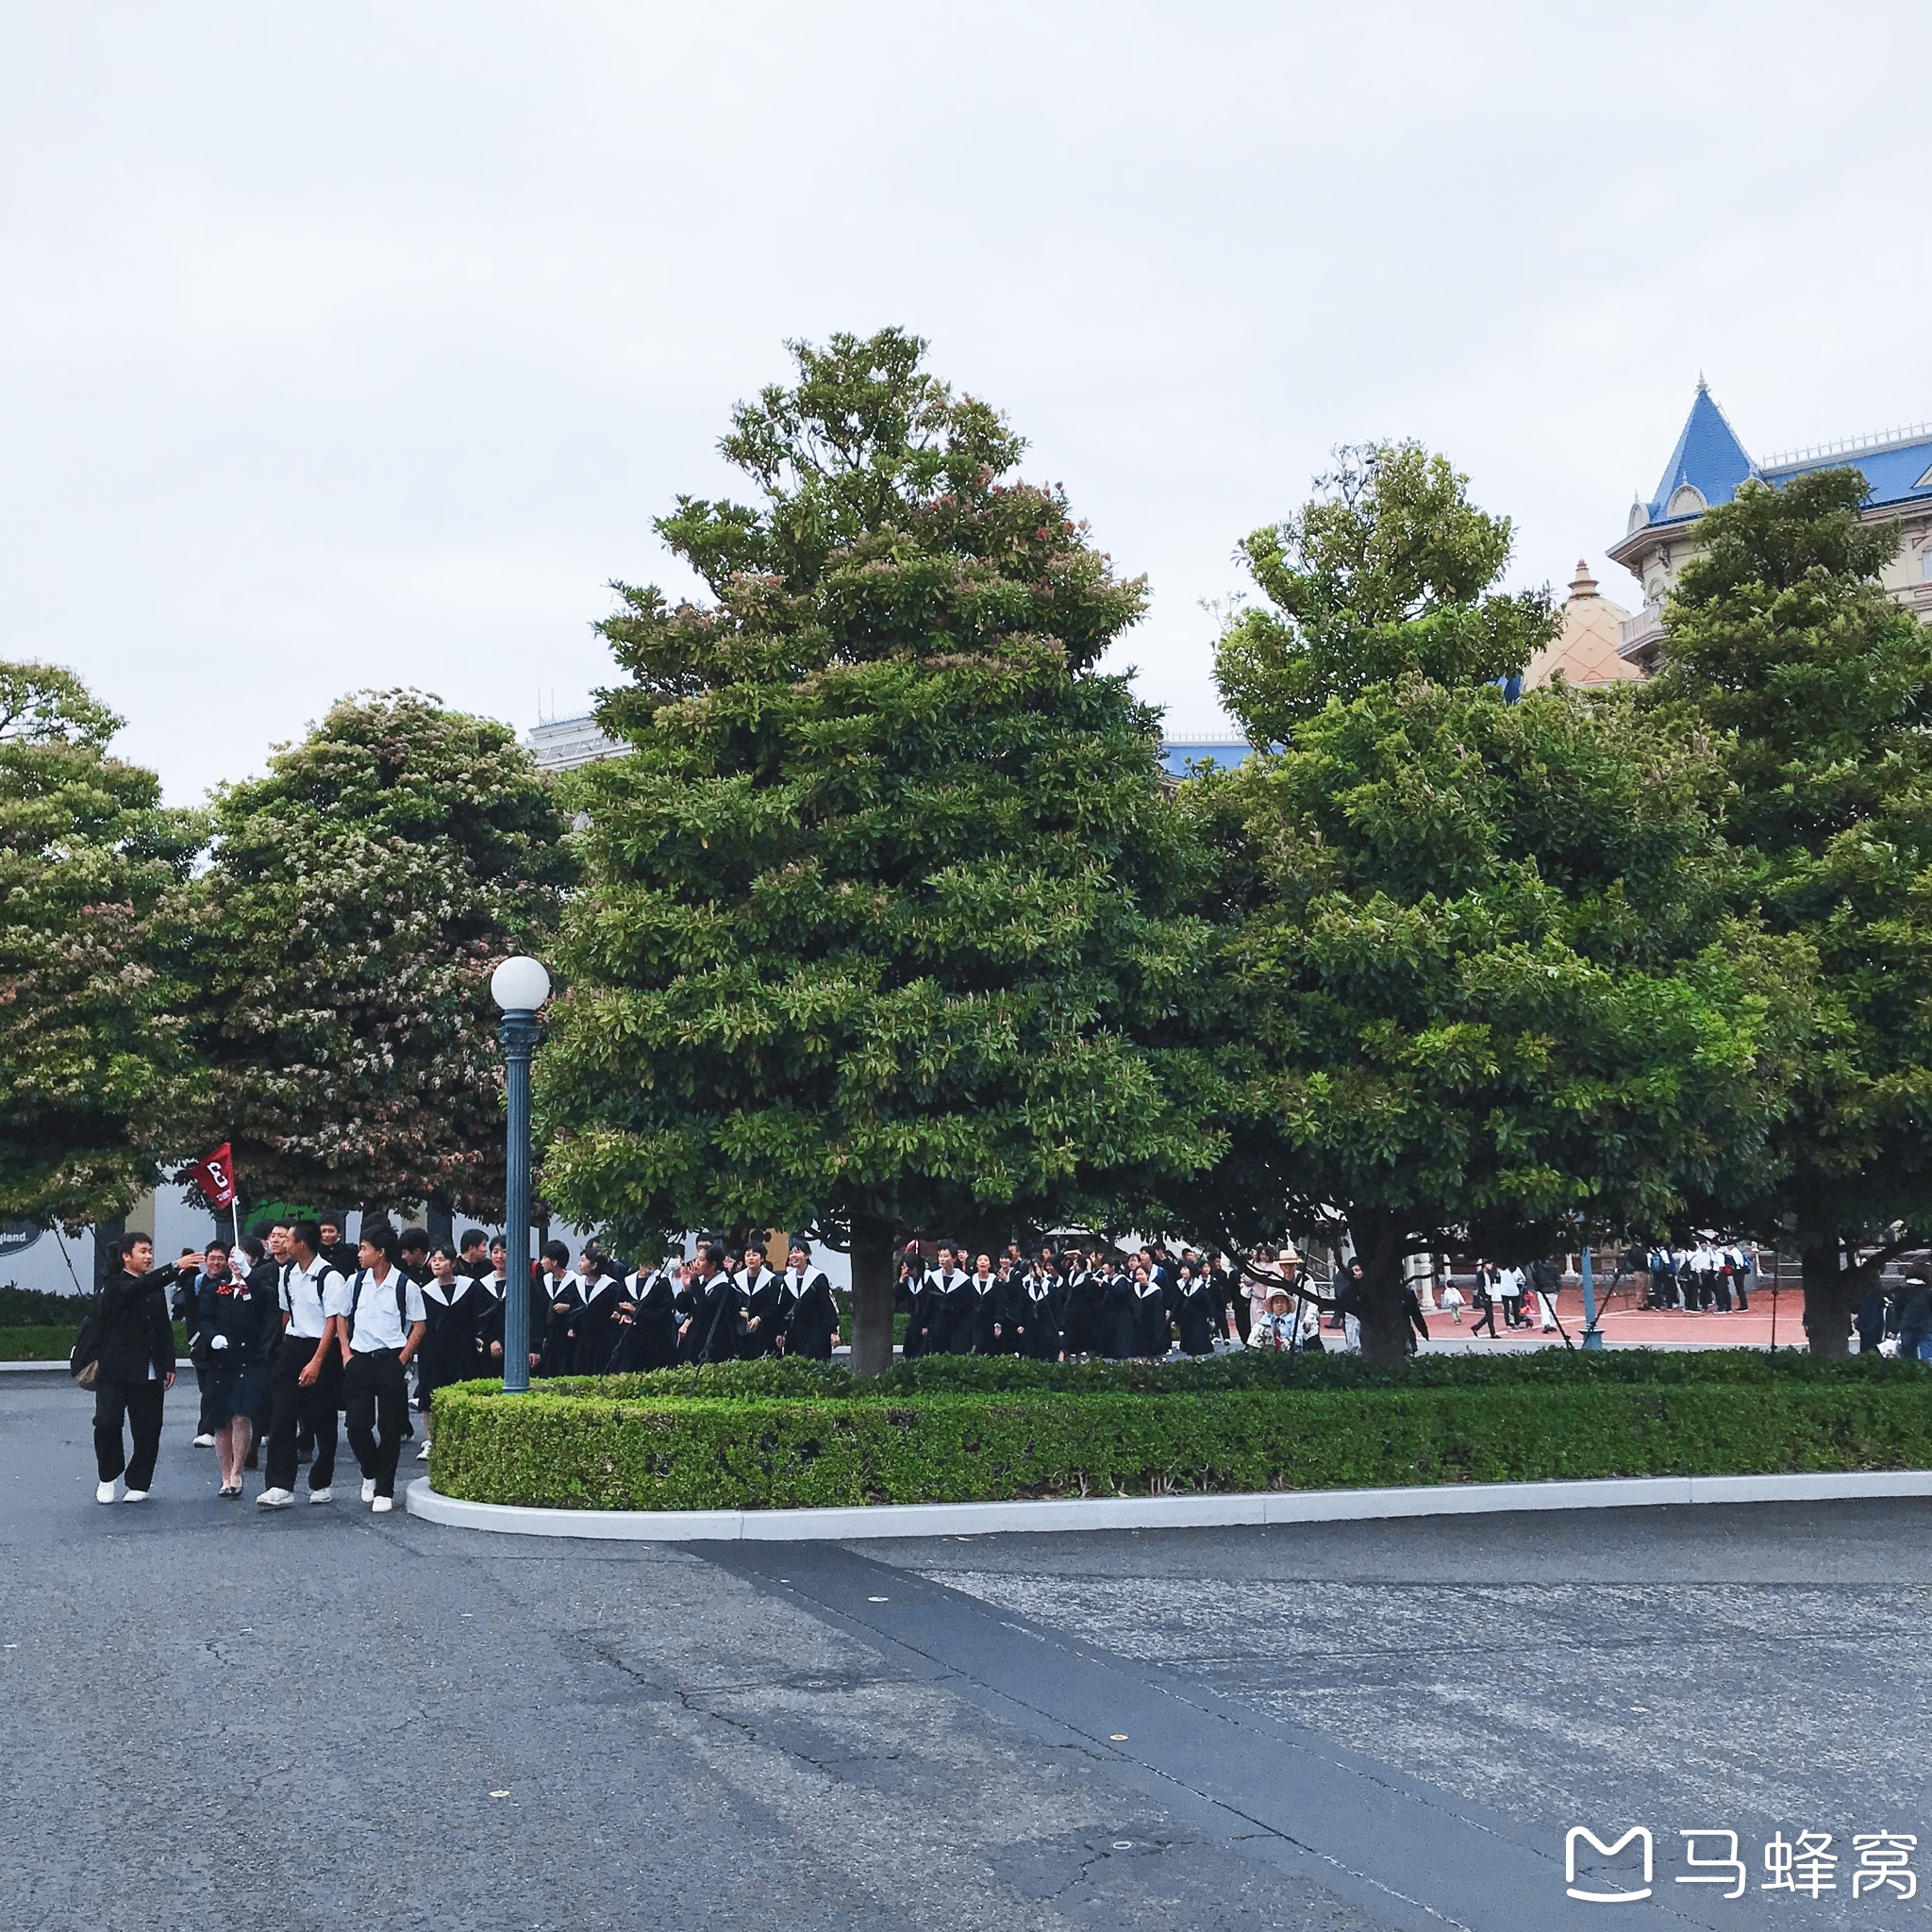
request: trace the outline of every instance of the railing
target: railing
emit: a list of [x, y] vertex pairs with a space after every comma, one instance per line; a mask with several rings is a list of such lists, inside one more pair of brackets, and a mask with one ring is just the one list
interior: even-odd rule
[[1757, 467], [1761, 470], [1770, 470], [1837, 455], [1862, 453], [1932, 440], [1932, 423], [1919, 423], [1888, 430], [1789, 451], [1765, 458]]
[[1662, 608], [1657, 603], [1646, 603], [1639, 612], [1620, 623], [1619, 655], [1628, 658], [1663, 634]]

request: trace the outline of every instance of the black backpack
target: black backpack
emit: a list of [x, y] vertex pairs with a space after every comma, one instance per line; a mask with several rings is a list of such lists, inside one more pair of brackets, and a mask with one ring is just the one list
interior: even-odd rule
[[[396, 1306], [401, 1332], [406, 1341], [411, 1325], [407, 1313], [407, 1292], [411, 1283], [399, 1268], [393, 1268]], [[357, 1308], [359, 1303], [360, 1290], [370, 1271], [358, 1268], [351, 1284], [351, 1307], [345, 1323], [348, 1335], [353, 1340]]]
[[70, 1375], [80, 1388], [92, 1391], [99, 1378], [99, 1357], [102, 1336], [101, 1296], [96, 1294], [83, 1322], [70, 1356]]

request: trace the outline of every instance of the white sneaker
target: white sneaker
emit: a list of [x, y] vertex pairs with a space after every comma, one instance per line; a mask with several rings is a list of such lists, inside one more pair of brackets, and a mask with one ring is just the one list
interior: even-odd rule
[[192, 1441], [192, 1446], [200, 1447], [210, 1447], [215, 1445], [215, 1438], [210, 1434], [204, 1433], [196, 1436]]
[[125, 1491], [122, 1499], [124, 1503], [132, 1504], [142, 1503], [148, 1500], [149, 1492], [145, 1491], [137, 1491], [130, 1489]]
[[368, 1503], [375, 1498], [375, 1480], [372, 1478], [365, 1478], [361, 1485], [360, 1497], [363, 1502]]
[[420, 1462], [428, 1460], [430, 1453], [430, 1443], [426, 1440], [419, 1451], [416, 1459]]
[[263, 1489], [256, 1499], [258, 1506], [276, 1509], [289, 1507], [294, 1500], [292, 1492], [289, 1489], [277, 1488]]
[[116, 1500], [117, 1491], [117, 1481], [112, 1479], [98, 1483], [95, 1493], [97, 1504], [111, 1504]]
[[333, 1502], [333, 1488], [326, 1488], [310, 1491], [308, 1500], [311, 1505], [325, 1505]]
[[393, 1507], [393, 1501], [391, 1497], [378, 1495], [372, 1498], [372, 1513], [390, 1513]]

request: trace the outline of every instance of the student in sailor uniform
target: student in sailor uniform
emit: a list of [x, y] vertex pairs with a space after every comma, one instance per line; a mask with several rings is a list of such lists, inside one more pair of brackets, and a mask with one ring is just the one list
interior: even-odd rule
[[622, 1283], [614, 1317], [616, 1340], [611, 1357], [612, 1373], [644, 1373], [675, 1365], [677, 1356], [676, 1286], [681, 1263], [673, 1258], [649, 1271], [641, 1266]]
[[576, 1372], [574, 1320], [580, 1302], [580, 1281], [572, 1274], [570, 1251], [564, 1243], [552, 1240], [540, 1248], [536, 1278], [541, 1291], [545, 1314], [544, 1342], [541, 1373], [547, 1376], [566, 1375]]
[[786, 1354], [811, 1359], [829, 1360], [838, 1342], [836, 1307], [827, 1275], [811, 1268], [809, 1248], [800, 1241], [791, 1244], [787, 1270], [783, 1277], [786, 1311], [783, 1345]]
[[957, 1250], [948, 1242], [938, 1247], [936, 1267], [927, 1276], [924, 1293], [932, 1300], [930, 1352], [961, 1355], [974, 1352], [977, 1330], [977, 1300], [967, 1275], [957, 1267]]
[[929, 1275], [914, 1243], [901, 1260], [897, 1297], [907, 1312], [908, 1322], [902, 1351], [903, 1357], [909, 1360], [937, 1351], [934, 1331], [936, 1302], [927, 1291]]
[[[439, 1388], [479, 1375], [477, 1329], [485, 1297], [475, 1282], [458, 1274], [456, 1252], [448, 1242], [438, 1242], [428, 1252], [429, 1280], [421, 1286], [426, 1326], [425, 1340], [416, 1357], [419, 1410], [433, 1421], [434, 1394]], [[431, 1438], [426, 1435], [417, 1459], [427, 1460]]]
[[764, 1249], [752, 1244], [744, 1252], [744, 1264], [734, 1278], [746, 1309], [742, 1352], [748, 1359], [775, 1354], [783, 1333], [785, 1311], [782, 1276], [771, 1269]]
[[322, 1505], [331, 1501], [341, 1374], [336, 1338], [350, 1306], [347, 1283], [320, 1254], [321, 1231], [314, 1219], [297, 1219], [290, 1228], [288, 1260], [279, 1293], [283, 1330], [273, 1366], [274, 1412], [264, 1473], [266, 1485], [256, 1501], [265, 1507], [284, 1507], [292, 1503], [297, 1461], [297, 1423], [306, 1422], [313, 1432], [315, 1454], [308, 1472], [309, 1502]]
[[1097, 1353], [1108, 1358], [1124, 1358], [1132, 1355], [1135, 1338], [1136, 1302], [1134, 1280], [1116, 1257], [1108, 1257], [1101, 1280], [1101, 1307]]
[[250, 1279], [234, 1274], [223, 1251], [219, 1269], [212, 1265], [198, 1277], [196, 1326], [209, 1363], [203, 1379], [203, 1414], [212, 1424], [224, 1498], [239, 1498], [242, 1492], [242, 1474], [252, 1433], [252, 1417], [268, 1376], [266, 1348], [275, 1309], [271, 1291], [258, 1291]]
[[408, 1407], [407, 1369], [423, 1341], [426, 1325], [423, 1291], [401, 1271], [399, 1246], [393, 1229], [379, 1224], [365, 1229], [358, 1243], [358, 1272], [350, 1286], [351, 1308], [337, 1329], [344, 1367], [343, 1387], [349, 1445], [363, 1474], [362, 1497], [377, 1514], [390, 1512]]
[[974, 1280], [975, 1293], [991, 1298], [993, 1312], [990, 1352], [1015, 1356], [1023, 1352], [1031, 1308], [1026, 1289], [1032, 1274], [1024, 1278], [1017, 1277], [1009, 1271], [995, 1274], [990, 1255], [981, 1255], [975, 1258]]
[[727, 1265], [728, 1256], [721, 1244], [706, 1243], [700, 1249], [698, 1259], [697, 1307], [691, 1328], [701, 1336], [696, 1359], [708, 1363], [736, 1360], [741, 1352], [745, 1306]]
[[1058, 1285], [1035, 1272], [1029, 1274], [1022, 1287], [1024, 1308], [1022, 1319], [1021, 1349], [1024, 1356], [1034, 1360], [1052, 1361], [1059, 1358], [1061, 1351], [1060, 1324], [1057, 1315]]
[[1133, 1305], [1128, 1320], [1129, 1334], [1121, 1353], [1145, 1358], [1163, 1358], [1168, 1354], [1172, 1338], [1163, 1287], [1151, 1267], [1141, 1264], [1134, 1269], [1131, 1284]]
[[1070, 1273], [1066, 1280], [1060, 1315], [1060, 1345], [1068, 1357], [1107, 1353], [1103, 1341], [1103, 1319], [1108, 1266], [1105, 1254], [1097, 1249], [1091, 1254], [1084, 1266]]
[[[511, 1288], [506, 1270], [508, 1252], [506, 1241], [500, 1236], [491, 1239], [488, 1251], [491, 1268], [478, 1283], [489, 1292], [493, 1306], [487, 1311], [484, 1336], [489, 1366], [485, 1373], [500, 1376], [503, 1372], [503, 1355], [507, 1327], [505, 1300]], [[543, 1276], [535, 1274], [523, 1287], [526, 1296], [528, 1369], [532, 1374], [541, 1371], [548, 1325], [549, 1307]]]
[[575, 1374], [598, 1375], [609, 1373], [611, 1357], [616, 1342], [616, 1315], [624, 1289], [617, 1272], [598, 1248], [588, 1244], [578, 1256], [575, 1288], [576, 1302], [567, 1321], [566, 1335]]
[[706, 1333], [701, 1318], [706, 1297], [706, 1273], [701, 1260], [695, 1257], [681, 1264], [674, 1295], [676, 1359], [680, 1365], [694, 1364], [702, 1358]]
[[1212, 1353], [1215, 1318], [1219, 1310], [1219, 1291], [1205, 1274], [1197, 1274], [1184, 1259], [1178, 1270], [1174, 1294], [1174, 1317], [1181, 1350], [1191, 1356], [1204, 1356]]

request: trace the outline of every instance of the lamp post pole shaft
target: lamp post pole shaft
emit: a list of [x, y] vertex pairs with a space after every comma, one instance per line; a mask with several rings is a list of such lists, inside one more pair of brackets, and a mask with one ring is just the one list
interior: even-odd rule
[[531, 1059], [540, 1030], [533, 1011], [515, 1011], [505, 1014], [499, 1036], [506, 1057], [507, 1100], [507, 1141], [504, 1382], [505, 1392], [526, 1392], [529, 1387], [530, 1175]]
[[1586, 1350], [1601, 1350], [1604, 1345], [1602, 1331], [1599, 1326], [1594, 1284], [1592, 1255], [1588, 1244], [1580, 1252], [1579, 1272], [1585, 1316], [1585, 1327], [1581, 1343]]

